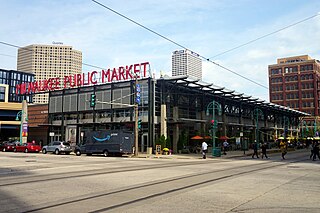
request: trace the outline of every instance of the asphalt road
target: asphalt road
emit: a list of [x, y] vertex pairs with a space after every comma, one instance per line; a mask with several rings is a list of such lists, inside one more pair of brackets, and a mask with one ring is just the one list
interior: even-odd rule
[[320, 212], [320, 161], [310, 161], [309, 156], [309, 151], [289, 152], [286, 160], [281, 160], [278, 153], [270, 155], [271, 159], [252, 159], [248, 157], [225, 159], [151, 159], [92, 156], [85, 156], [20, 153], [6, 153], [0, 152], [0, 212], [269, 212]]

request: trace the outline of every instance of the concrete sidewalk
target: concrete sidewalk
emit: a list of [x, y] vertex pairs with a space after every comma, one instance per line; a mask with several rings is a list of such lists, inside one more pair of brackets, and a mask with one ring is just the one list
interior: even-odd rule
[[[180, 154], [164, 155], [160, 155], [156, 156], [155, 154], [151, 154], [139, 153], [138, 159], [139, 158], [153, 158], [158, 159], [156, 158], [163, 159], [202, 159], [202, 155], [201, 153], [197, 154], [193, 153], [187, 154]], [[228, 154], [224, 155], [222, 152], [220, 157], [213, 157], [211, 152], [209, 153], [207, 153], [207, 158], [210, 159], [226, 159], [242, 157], [246, 156], [250, 156], [253, 154], [253, 150], [251, 149], [246, 151], [245, 152], [240, 150], [231, 151], [225, 152]], [[275, 153], [279, 153], [281, 151], [278, 149], [268, 149], [267, 152], [267, 154]], [[296, 151], [293, 149], [291, 149], [287, 152]], [[260, 152], [259, 150], [259, 158], [260, 156], [261, 150]], [[135, 156], [131, 156], [131, 157], [135, 158]]]

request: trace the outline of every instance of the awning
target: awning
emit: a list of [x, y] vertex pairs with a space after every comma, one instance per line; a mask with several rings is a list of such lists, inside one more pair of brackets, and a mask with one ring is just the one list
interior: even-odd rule
[[193, 140], [201, 140], [205, 138], [202, 137], [197, 135], [191, 138]]

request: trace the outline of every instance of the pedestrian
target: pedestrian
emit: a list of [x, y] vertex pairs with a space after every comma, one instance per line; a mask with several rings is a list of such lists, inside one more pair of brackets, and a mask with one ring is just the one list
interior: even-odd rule
[[261, 147], [262, 157], [261, 155], [262, 159], [263, 159], [265, 155], [266, 159], [268, 159], [267, 152], [267, 148], [266, 143], [263, 143]]
[[310, 155], [310, 159], [313, 159], [314, 154], [314, 150], [313, 152], [315, 143], [314, 141], [312, 144], [311, 143], [309, 147], [311, 152]]
[[226, 152], [229, 145], [229, 143], [225, 140], [223, 143], [223, 152], [224, 150], [223, 154], [226, 155], [227, 153]]
[[319, 143], [317, 142], [314, 143], [313, 152], [313, 162], [314, 160], [315, 162], [317, 155], [319, 160], [320, 160], [319, 151]]
[[202, 153], [203, 159], [206, 159], [207, 148], [208, 146], [206, 142], [204, 141], [203, 140], [202, 147]]
[[258, 157], [259, 159], [258, 152], [258, 145], [256, 141], [253, 143], [253, 152], [254, 150], [252, 157], [253, 159], [256, 154], [257, 159]]
[[285, 155], [287, 154], [287, 146], [286, 142], [282, 140], [282, 142], [281, 140], [279, 147], [280, 145], [280, 149], [282, 154], [282, 159], [285, 159]]

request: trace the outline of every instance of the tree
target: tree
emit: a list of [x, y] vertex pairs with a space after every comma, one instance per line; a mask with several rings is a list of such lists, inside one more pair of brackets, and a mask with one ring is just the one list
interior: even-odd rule
[[178, 143], [177, 146], [178, 150], [182, 150], [187, 143], [188, 139], [188, 138], [187, 134], [185, 130], [183, 130], [179, 137]]
[[164, 135], [161, 135], [160, 138], [157, 139], [156, 144], [157, 145], [161, 145], [161, 147], [162, 149], [166, 147], [166, 139]]
[[169, 136], [166, 140], [166, 147], [170, 149], [172, 149], [172, 146], [171, 139]]

